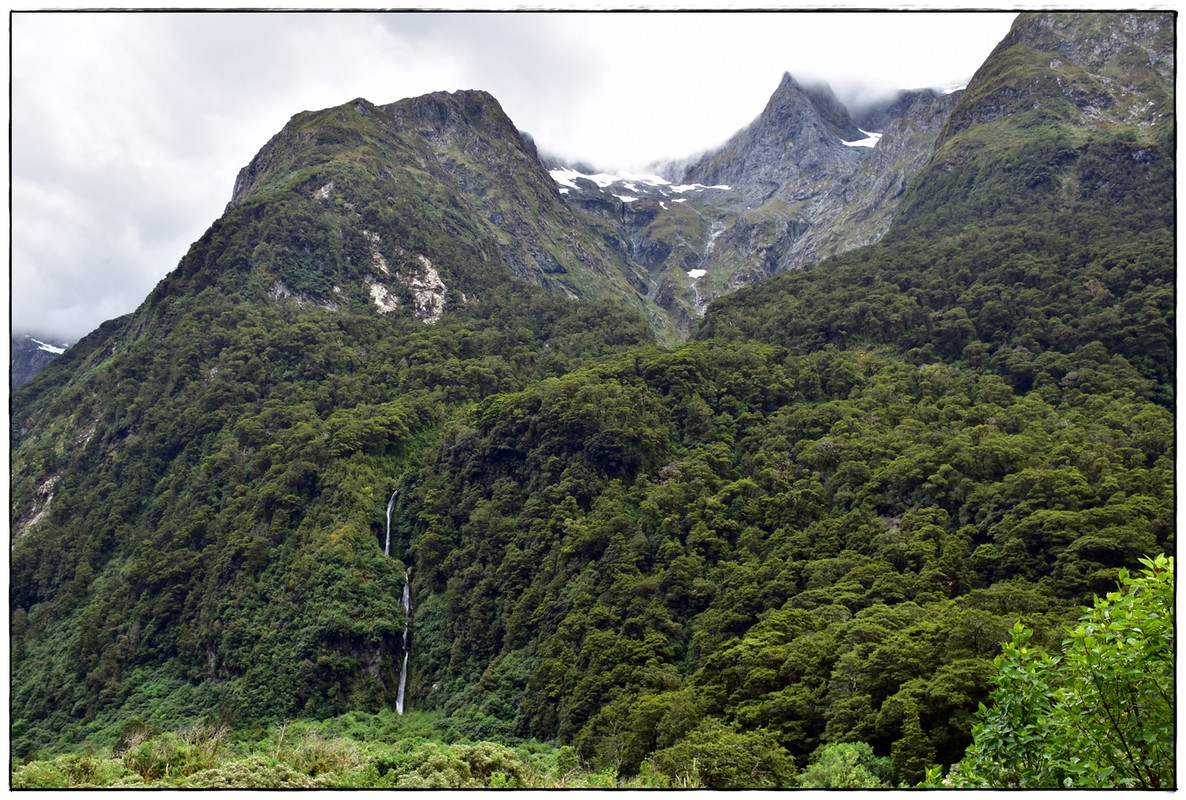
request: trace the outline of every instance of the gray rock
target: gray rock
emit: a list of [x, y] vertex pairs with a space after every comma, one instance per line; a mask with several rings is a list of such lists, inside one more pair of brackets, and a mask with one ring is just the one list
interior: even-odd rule
[[53, 337], [36, 337], [29, 335], [14, 335], [11, 339], [10, 372], [10, 385], [15, 388], [31, 380], [66, 348], [68, 344], [61, 343]]

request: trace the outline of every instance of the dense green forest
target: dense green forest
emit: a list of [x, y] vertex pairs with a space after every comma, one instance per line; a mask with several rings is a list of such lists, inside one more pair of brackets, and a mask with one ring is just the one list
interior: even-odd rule
[[[949, 131], [882, 242], [717, 299], [690, 342], [664, 347], [638, 308], [610, 299], [571, 301], [512, 277], [488, 238], [421, 185], [387, 198], [366, 164], [306, 165], [227, 211], [135, 314], [107, 323], [12, 393], [11, 746], [13, 786], [672, 787], [1173, 786], [1173, 557], [1175, 551], [1174, 156], [1163, 124], [1149, 131], [1084, 129], [1047, 110]], [[381, 260], [351, 226], [357, 208], [365, 226], [408, 245], [379, 253], [394, 267], [424, 253], [445, 275], [448, 313], [434, 323], [369, 309], [364, 266]], [[269, 292], [277, 275], [294, 291], [344, 290], [333, 308]], [[330, 179], [362, 205], [324, 207], [306, 197]], [[403, 655], [408, 654], [407, 714], [394, 711]], [[386, 502], [396, 489], [390, 556], [384, 556]], [[399, 604], [409, 578], [412, 613]]]
[[[586, 768], [630, 777], [653, 768], [674, 779], [682, 748], [717, 749], [725, 739], [782, 753], [789, 771], [826, 745], [856, 741], [890, 762], [885, 777], [897, 784], [921, 781], [926, 766], [958, 761], [993, 676], [991, 661], [1018, 618], [1053, 649], [1082, 604], [1114, 587], [1120, 569], [1149, 554], [1173, 550], [1173, 414], [1154, 400], [1156, 383], [1097, 343], [1072, 352], [1077, 381], [1043, 380], [1023, 394], [1004, 376], [958, 363], [912, 363], [889, 348], [826, 348], [801, 355], [780, 345], [706, 340], [670, 350], [643, 343], [605, 352], [629, 333], [609, 309], [573, 306], [538, 295], [528, 319], [540, 321], [558, 307], [571, 313], [540, 333], [462, 317], [369, 340], [370, 318], [273, 306], [246, 311], [230, 337], [198, 313], [186, 335], [116, 356], [108, 374], [144, 376], [56, 400], [78, 420], [111, 420], [79, 453], [43, 449], [44, 458], [88, 459], [96, 468], [69, 472], [37, 537], [13, 549], [14, 753], [23, 758], [110, 740], [129, 718], [144, 718], [165, 731], [202, 720], [234, 727], [389, 708], [403, 621], [397, 605], [405, 565], [413, 567], [414, 616], [410, 705], [439, 714], [435, 730], [458, 741], [570, 743]], [[382, 558], [382, 506], [394, 486], [403, 489], [392, 559]], [[208, 314], [228, 313], [220, 294], [196, 299]]]
[[[773, 785], [798, 788], [889, 788], [893, 764], [926, 764], [926, 748], [903, 748], [891, 759], [877, 756], [865, 742], [836, 742], [820, 747], [801, 771], [770, 736], [747, 736], [715, 725], [644, 761], [635, 776], [623, 778], [614, 766], [591, 772], [571, 746], [557, 747], [532, 740], [515, 745], [458, 742], [438, 713], [351, 712], [322, 721], [307, 720], [260, 728], [196, 722], [177, 732], [164, 732], [136, 717], [124, 722], [113, 745], [26, 763], [12, 770], [13, 788], [139, 787], [174, 788], [690, 788]], [[1064, 644], [1065, 664], [1031, 645], [1034, 631], [1016, 622], [1002, 654], [996, 658], [991, 710], [980, 704], [972, 746], [947, 777], [931, 766], [921, 786], [932, 788], [1102, 786], [1174, 787], [1173, 747], [1173, 558], [1143, 559], [1140, 574], [1119, 571], [1120, 590], [1094, 602]]]

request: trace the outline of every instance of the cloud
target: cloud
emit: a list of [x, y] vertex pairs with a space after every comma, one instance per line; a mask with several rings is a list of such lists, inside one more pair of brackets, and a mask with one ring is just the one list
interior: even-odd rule
[[485, 89], [495, 96], [518, 127], [532, 134], [542, 150], [605, 166], [638, 166], [703, 150], [723, 141], [759, 114], [785, 70], [800, 78], [827, 78], [840, 94], [937, 85], [967, 78], [1006, 32], [1013, 14], [711, 13], [14, 13], [12, 17], [12, 326], [77, 339], [111, 317], [132, 311], [226, 206], [237, 172], [293, 114], [364, 98], [382, 104], [436, 90]]

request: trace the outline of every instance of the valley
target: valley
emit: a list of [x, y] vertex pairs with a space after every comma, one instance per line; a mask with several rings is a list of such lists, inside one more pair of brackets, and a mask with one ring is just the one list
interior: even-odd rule
[[[238, 174], [228, 207], [133, 313], [107, 321], [11, 392], [11, 751], [13, 788], [115, 787], [494, 788], [1165, 788], [1173, 786], [1173, 557], [1176, 547], [1174, 14], [1026, 12], [962, 91], [917, 90], [850, 112], [827, 88], [785, 76], [756, 120], [714, 151], [643, 174], [611, 174], [542, 154], [486, 91], [439, 92], [382, 105], [363, 99], [295, 115]], [[1126, 619], [1119, 643], [1106, 620]]]

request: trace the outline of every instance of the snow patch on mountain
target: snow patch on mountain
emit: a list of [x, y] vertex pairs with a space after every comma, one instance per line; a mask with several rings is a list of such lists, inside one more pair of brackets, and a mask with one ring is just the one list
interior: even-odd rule
[[862, 129], [857, 129], [866, 134], [866, 138], [861, 140], [849, 141], [841, 140], [844, 145], [852, 147], [875, 147], [878, 142], [884, 134], [865, 131]]
[[[560, 185], [560, 193], [567, 193], [567, 189], [579, 189], [578, 179], [590, 180], [600, 188], [605, 189], [615, 184], [621, 184], [626, 191], [641, 193], [645, 192], [639, 185], [658, 189], [660, 194], [666, 195], [670, 192], [679, 194], [710, 189], [729, 191], [731, 187], [727, 185], [706, 186], [702, 184], [687, 184], [675, 185], [658, 175], [625, 172], [614, 174], [605, 173], [585, 174], [571, 168], [562, 167], [550, 170], [550, 174], [555, 182]], [[616, 195], [625, 202], [638, 198], [627, 199], [620, 195]]]
[[558, 184], [575, 189], [580, 187], [575, 182], [579, 177], [592, 181], [601, 188], [605, 188], [620, 180], [618, 176], [601, 173], [590, 175], [581, 173], [569, 168], [557, 168], [549, 171], [551, 175]]
[[55, 354], [61, 354], [65, 352], [65, 347], [59, 347], [43, 342], [32, 337], [29, 337], [31, 341], [35, 342], [39, 347], [38, 349]]
[[697, 183], [695, 184], [687, 184], [675, 185], [671, 187], [672, 191], [679, 193], [683, 193], [691, 191], [700, 191], [708, 189], [730, 191], [732, 186], [722, 184], [718, 185], [707, 186], [702, 184]]

